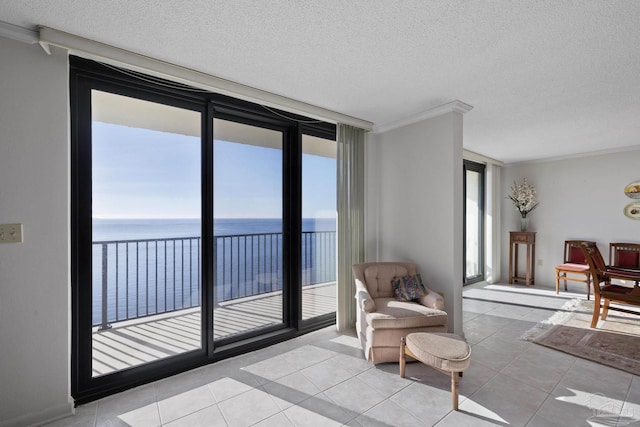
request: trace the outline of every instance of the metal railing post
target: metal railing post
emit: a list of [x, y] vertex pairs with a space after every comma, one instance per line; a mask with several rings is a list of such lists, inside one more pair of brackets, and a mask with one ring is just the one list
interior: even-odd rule
[[108, 306], [107, 301], [108, 272], [108, 254], [107, 252], [108, 246], [105, 242], [100, 246], [102, 246], [102, 314], [102, 321], [99, 330], [109, 329], [112, 326], [108, 323], [107, 306]]

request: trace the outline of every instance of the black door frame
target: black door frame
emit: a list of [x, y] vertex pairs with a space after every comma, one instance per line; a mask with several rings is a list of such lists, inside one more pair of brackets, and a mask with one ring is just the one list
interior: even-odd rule
[[[301, 321], [301, 233], [302, 229], [301, 196], [302, 134], [335, 140], [337, 134], [335, 125], [276, 110], [227, 96], [213, 93], [72, 56], [70, 60], [71, 162], [72, 345], [72, 395], [77, 405], [200, 366], [270, 345], [335, 323], [335, 312], [312, 319]], [[202, 324], [201, 349], [93, 378], [91, 371], [91, 286], [85, 286], [92, 278], [91, 235], [92, 224], [91, 209], [91, 89], [128, 96], [199, 112], [202, 119], [201, 143], [202, 267], [202, 294], [201, 314]], [[213, 216], [213, 118], [218, 118], [283, 131], [283, 290], [283, 324], [255, 333], [213, 343], [213, 310], [214, 270], [213, 221], [204, 220]]]
[[[485, 250], [484, 246], [485, 240], [485, 217], [486, 165], [465, 159], [463, 161], [463, 255], [463, 284], [467, 285], [485, 280]], [[468, 279], [466, 272], [467, 233], [466, 220], [467, 202], [466, 204], [467, 194], [467, 171], [479, 172], [479, 217], [478, 221], [479, 239], [479, 274]]]

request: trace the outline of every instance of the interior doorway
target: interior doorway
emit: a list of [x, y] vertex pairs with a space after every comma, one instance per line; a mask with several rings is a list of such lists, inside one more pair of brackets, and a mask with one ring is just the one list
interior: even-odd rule
[[485, 276], [484, 232], [485, 228], [484, 218], [485, 172], [485, 165], [467, 160], [464, 160], [463, 168], [464, 210], [465, 213], [463, 230], [464, 240], [464, 285], [475, 283], [484, 280]]

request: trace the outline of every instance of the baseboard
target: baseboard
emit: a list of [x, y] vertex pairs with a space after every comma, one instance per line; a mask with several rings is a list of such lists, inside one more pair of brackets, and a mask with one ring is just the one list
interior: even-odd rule
[[48, 408], [42, 411], [27, 414], [5, 421], [0, 421], [0, 427], [14, 427], [37, 426], [71, 416], [74, 414], [74, 406], [72, 402], [66, 403], [68, 404]]

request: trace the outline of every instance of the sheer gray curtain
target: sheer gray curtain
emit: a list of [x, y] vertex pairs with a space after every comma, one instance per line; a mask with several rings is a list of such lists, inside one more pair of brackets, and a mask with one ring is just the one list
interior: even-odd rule
[[345, 330], [355, 326], [356, 310], [354, 295], [355, 287], [351, 268], [353, 264], [364, 262], [364, 130], [344, 124], [338, 124], [337, 131], [337, 179], [338, 193], [337, 250], [338, 256], [337, 293], [337, 330]]

